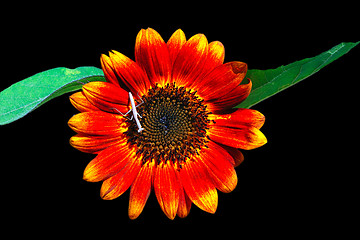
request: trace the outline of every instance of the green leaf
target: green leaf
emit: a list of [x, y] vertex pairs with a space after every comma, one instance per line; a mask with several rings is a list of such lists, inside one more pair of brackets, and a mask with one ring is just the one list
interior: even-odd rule
[[360, 43], [360, 41], [355, 43], [342, 43], [323, 53], [312, 58], [307, 58], [290, 64], [285, 66], [281, 66], [275, 69], [263, 70], [249, 70], [245, 78], [250, 78], [253, 84], [252, 90], [248, 98], [236, 107], [241, 108], [248, 108], [295, 84], [314, 74], [327, 65], [336, 60], [348, 52]]
[[0, 93], [0, 125], [8, 124], [23, 117], [30, 112], [52, 99], [67, 93], [81, 89], [84, 83], [95, 81], [105, 81], [105, 80], [102, 70], [94, 67], [81, 67], [74, 69], [70, 69], [62, 67], [45, 71], [32, 76], [14, 84]]

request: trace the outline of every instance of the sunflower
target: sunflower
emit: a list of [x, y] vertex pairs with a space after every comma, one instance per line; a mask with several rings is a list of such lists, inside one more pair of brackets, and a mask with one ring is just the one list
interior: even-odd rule
[[261, 113], [255, 110], [234, 108], [250, 94], [252, 84], [250, 78], [242, 83], [247, 71], [247, 64], [240, 62], [224, 62], [224, 45], [218, 41], [209, 43], [203, 34], [197, 34], [187, 40], [183, 31], [178, 29], [166, 44], [157, 31], [150, 28], [141, 30], [137, 36], [135, 48], [135, 62], [116, 50], [101, 56], [101, 64], [107, 82], [91, 82], [84, 85], [81, 92], [77, 92], [70, 97], [71, 104], [81, 112], [70, 119], [68, 124], [77, 134], [70, 139], [70, 144], [78, 150], [98, 155], [88, 164], [84, 172], [84, 180], [91, 182], [103, 181], [101, 189], [101, 198], [108, 200], [117, 198], [130, 188], [129, 217], [135, 220], [141, 213], [153, 188], [160, 207], [169, 219], [174, 219], [176, 215], [182, 218], [188, 216], [192, 203], [208, 213], [215, 213], [218, 203], [218, 190], [228, 193], [234, 190], [237, 184], [237, 175], [234, 168], [245, 159], [239, 149], [250, 150], [263, 145], [268, 141], [259, 129], [263, 126], [265, 119]]

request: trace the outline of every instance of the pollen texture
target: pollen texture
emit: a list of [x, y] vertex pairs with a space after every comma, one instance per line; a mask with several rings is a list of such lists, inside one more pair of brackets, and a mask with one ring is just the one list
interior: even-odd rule
[[137, 148], [137, 154], [143, 154], [143, 163], [154, 160], [158, 163], [169, 160], [177, 163], [180, 168], [182, 163], [196, 154], [199, 154], [199, 150], [204, 147], [209, 140], [206, 132], [210, 121], [207, 116], [211, 113], [206, 110], [207, 106], [203, 104], [203, 100], [198, 97], [195, 92], [187, 90], [183, 87], [178, 87], [174, 84], [168, 84], [164, 87], [155, 86], [148, 91], [147, 95], [142, 96], [143, 103], [136, 108], [141, 117], [139, 119], [144, 130], [138, 134], [138, 128], [136, 124], [133, 120], [127, 120], [130, 125], [127, 132], [125, 133], [128, 137], [128, 143], [132, 146]]

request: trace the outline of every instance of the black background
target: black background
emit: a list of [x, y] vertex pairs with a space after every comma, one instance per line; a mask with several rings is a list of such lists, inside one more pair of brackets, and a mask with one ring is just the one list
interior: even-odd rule
[[[147, 226], [152, 226], [152, 236], [170, 228], [174, 237], [193, 226], [201, 232], [237, 233], [239, 237], [246, 233], [272, 235], [302, 235], [345, 232], [354, 228], [355, 206], [355, 197], [358, 190], [358, 121], [358, 95], [357, 90], [360, 46], [349, 53], [306, 80], [253, 107], [266, 115], [266, 122], [262, 130], [268, 139], [268, 144], [256, 150], [244, 151], [245, 161], [237, 170], [239, 181], [237, 188], [230, 194], [219, 193], [219, 207], [215, 215], [201, 211], [194, 204], [188, 217], [183, 219], [168, 220], [161, 210], [152, 192], [143, 212], [136, 221], [129, 220], [127, 214], [129, 192], [112, 201], [103, 201], [99, 195], [101, 183], [89, 183], [82, 180], [82, 173], [88, 163], [95, 156], [77, 151], [69, 145], [68, 140], [74, 134], [67, 125], [68, 119], [77, 113], [68, 100], [69, 94], [53, 100], [20, 120], [0, 128], [2, 161], [1, 192], [6, 226], [17, 226], [35, 235], [50, 229], [53, 234], [65, 234], [75, 230], [84, 234], [100, 232], [103, 236], [114, 233], [120, 237], [126, 232], [138, 234]], [[315, 13], [302, 12], [282, 14], [278, 12], [264, 14], [254, 11], [249, 14], [232, 10], [233, 19], [226, 19], [227, 11], [203, 19], [193, 13], [181, 23], [170, 23], [165, 19], [160, 19], [159, 23], [133, 23], [137, 18], [123, 9], [122, 14], [109, 10], [102, 16], [94, 14], [73, 19], [68, 18], [67, 12], [55, 13], [50, 11], [36, 15], [31, 14], [19, 22], [12, 20], [4, 29], [4, 36], [0, 90], [4, 89], [14, 83], [39, 72], [57, 67], [100, 66], [99, 55], [114, 49], [134, 59], [135, 37], [141, 28], [151, 27], [158, 31], [166, 41], [176, 29], [181, 28], [188, 38], [197, 33], [204, 33], [210, 41], [219, 40], [226, 46], [226, 61], [242, 61], [248, 63], [249, 69], [268, 69], [317, 55], [344, 41], [360, 41], [359, 36], [355, 37], [353, 26], [345, 27], [336, 15], [324, 21], [326, 14], [317, 18]], [[341, 19], [351, 24], [352, 19]]]

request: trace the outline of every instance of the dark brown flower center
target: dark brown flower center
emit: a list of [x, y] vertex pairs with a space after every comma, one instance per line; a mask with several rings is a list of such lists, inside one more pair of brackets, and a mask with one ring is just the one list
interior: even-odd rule
[[203, 100], [199, 99], [195, 92], [187, 90], [183, 87], [178, 88], [175, 84], [169, 84], [165, 87], [157, 87], [151, 88], [146, 96], [141, 96], [144, 102], [136, 108], [140, 115], [139, 120], [144, 130], [138, 133], [138, 126], [134, 120], [127, 120], [130, 124], [126, 134], [128, 137], [128, 143], [137, 148], [137, 154], [143, 154], [143, 162], [155, 160], [158, 163], [170, 160], [174, 162], [178, 162], [180, 167], [182, 162], [194, 155], [199, 154], [199, 150], [205, 146], [209, 138], [206, 133], [210, 121], [207, 116], [211, 113], [206, 110], [207, 106], [203, 104]]

